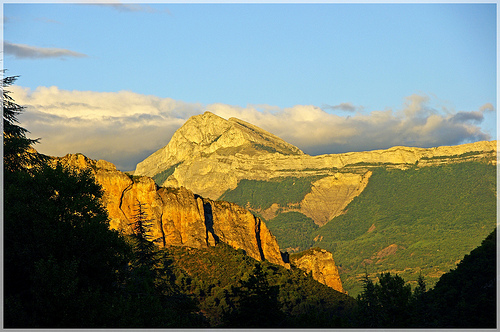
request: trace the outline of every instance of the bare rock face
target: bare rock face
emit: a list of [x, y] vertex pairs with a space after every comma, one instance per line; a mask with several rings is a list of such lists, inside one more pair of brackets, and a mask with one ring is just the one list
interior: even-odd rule
[[180, 129], [176, 131], [168, 144], [137, 165], [134, 175], [153, 176], [174, 165], [190, 159], [208, 156], [216, 152], [222, 155], [231, 155], [239, 152], [252, 155], [258, 154], [262, 151], [296, 155], [304, 154], [301, 150], [277, 137], [257, 127], [238, 119], [232, 118], [226, 120], [210, 112], [206, 112], [201, 115], [191, 117]]
[[189, 190], [183, 187], [175, 188], [158, 187], [150, 177], [131, 177], [117, 170], [113, 164], [102, 160], [94, 161], [80, 154], [74, 155], [69, 154], [64, 157], [54, 159], [64, 165], [79, 169], [91, 169], [97, 181], [102, 187], [104, 192], [103, 202], [108, 211], [110, 222], [110, 228], [122, 231], [129, 235], [132, 231], [131, 225], [134, 216], [137, 212], [139, 202], [143, 205], [143, 209], [153, 224], [150, 235], [155, 239], [160, 246], [185, 246], [199, 248], [215, 245], [219, 241], [225, 242], [236, 249], [243, 249], [250, 256], [258, 260], [267, 260], [272, 263], [287, 266], [283, 260], [276, 239], [271, 233], [263, 222], [248, 211], [235, 204], [221, 201], [213, 201], [194, 194]]
[[[222, 201], [213, 201], [205, 198], [204, 203], [207, 207], [206, 211], [211, 215], [213, 219], [211, 227], [207, 227], [208, 231], [212, 226], [212, 232], [215, 239], [226, 243], [237, 249], [244, 249], [249, 256], [256, 258], [260, 260], [266, 259], [271, 262], [274, 263], [283, 261], [281, 255], [276, 239], [269, 230], [264, 222], [245, 209], [235, 204]], [[210, 226], [210, 219], [208, 223]]]
[[342, 284], [339, 273], [334, 261], [332, 254], [324, 249], [314, 248], [298, 254], [290, 256], [291, 264], [307, 272], [311, 272], [314, 279], [340, 292], [346, 293], [342, 286]]
[[297, 211], [311, 218], [320, 226], [342, 213], [351, 200], [362, 192], [368, 183], [372, 169], [380, 166], [403, 169], [416, 166], [422, 167], [475, 160], [485, 160], [496, 165], [497, 141], [485, 141], [455, 146], [445, 146], [427, 149], [406, 147], [394, 147], [390, 149], [315, 156], [306, 155], [296, 147], [261, 129], [243, 121], [233, 118], [226, 120], [211, 113], [207, 112], [191, 118], [174, 134], [168, 145], [154, 153], [136, 166], [135, 175], [155, 176], [169, 169], [168, 176], [159, 183], [163, 186], [184, 187], [201, 196], [216, 200], [225, 192], [236, 188], [242, 179], [267, 181], [281, 177], [294, 177], [321, 176], [321, 179], [313, 183], [311, 191], [297, 206], [273, 206], [267, 211], [258, 211], [262, 215], [272, 219], [278, 211]]

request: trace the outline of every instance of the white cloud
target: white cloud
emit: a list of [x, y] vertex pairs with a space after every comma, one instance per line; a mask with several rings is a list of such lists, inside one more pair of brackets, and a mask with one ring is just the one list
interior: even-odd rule
[[30, 131], [33, 138], [43, 138], [37, 147], [40, 152], [56, 156], [80, 152], [94, 159], [103, 159], [113, 162], [122, 170], [133, 170], [136, 164], [158, 149], [166, 145], [175, 131], [190, 117], [208, 110], [224, 118], [235, 117], [256, 125], [280, 137], [310, 154], [336, 153], [387, 148], [398, 145], [427, 147], [459, 144], [472, 141], [492, 139], [479, 126], [483, 120], [483, 113], [493, 110], [492, 104], [485, 104], [478, 110], [456, 112], [432, 108], [430, 97], [415, 95], [405, 98], [401, 109], [349, 114], [345, 116], [328, 113], [316, 106], [299, 105], [283, 109], [266, 105], [252, 105], [241, 107], [222, 104], [203, 105], [125, 91], [114, 92], [69, 91], [51, 87], [40, 87], [35, 90], [14, 86], [10, 88], [17, 103], [26, 106], [26, 112], [20, 117], [21, 125]]
[[412, 95], [405, 98], [402, 108], [398, 110], [373, 111], [369, 113], [359, 113], [342, 116], [328, 113], [317, 107], [299, 105], [276, 112], [259, 112], [250, 106], [246, 108], [234, 107], [219, 104], [211, 105], [207, 108], [220, 116], [227, 118], [233, 116], [252, 123], [277, 135], [286, 141], [297, 146], [307, 153], [314, 154], [339, 153], [353, 151], [364, 151], [374, 149], [382, 149], [400, 145], [420, 147], [430, 147], [444, 145], [452, 145], [481, 140], [493, 139], [479, 127], [483, 120], [483, 114], [494, 107], [490, 104], [483, 105], [478, 111], [462, 112], [455, 112], [447, 110], [439, 110], [431, 107], [431, 98], [425, 95]]
[[5, 54], [14, 56], [17, 58], [26, 58], [30, 59], [47, 58], [55, 58], [78, 57], [87, 57], [87, 54], [80, 53], [66, 49], [56, 48], [51, 48], [39, 47], [23, 44], [16, 44], [5, 41], [4, 44], [4, 50]]

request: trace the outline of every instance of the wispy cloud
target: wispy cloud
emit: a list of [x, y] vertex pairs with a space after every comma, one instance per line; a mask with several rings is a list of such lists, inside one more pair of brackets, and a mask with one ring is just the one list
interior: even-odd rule
[[5, 41], [4, 44], [4, 50], [5, 54], [14, 56], [17, 58], [38, 59], [42, 58], [59, 58], [76, 57], [78, 58], [87, 57], [87, 55], [82, 53], [77, 52], [66, 49], [56, 48], [52, 48], [40, 47], [23, 44], [16, 44]]
[[347, 102], [346, 103], [342, 103], [338, 105], [333, 106], [329, 105], [323, 105], [322, 108], [323, 109], [339, 110], [342, 111], [351, 112], [362, 111], [363, 109], [363, 107], [357, 107], [351, 103]]
[[480, 111], [483, 112], [493, 112], [495, 111], [495, 107], [490, 103], [487, 103], [482, 106], [481, 105]]
[[175, 131], [190, 117], [208, 110], [224, 118], [236, 117], [261, 127], [295, 145], [310, 155], [390, 148], [397, 145], [424, 147], [459, 144], [492, 138], [479, 127], [485, 113], [494, 110], [493, 104], [486, 104], [477, 110], [456, 112], [448, 110], [444, 111], [431, 107], [432, 100], [426, 95], [413, 95], [405, 98], [400, 109], [341, 115], [331, 114], [316, 106], [302, 105], [282, 109], [266, 105], [254, 105], [240, 107], [224, 104], [203, 105], [125, 91], [106, 93], [87, 91], [68, 91], [52, 87], [41, 87], [34, 90], [13, 86], [11, 90], [16, 102], [27, 107], [21, 118], [22, 125], [30, 131], [33, 137], [42, 137], [41, 144], [37, 146], [42, 153], [57, 156], [80, 152], [94, 159], [103, 159], [113, 162], [122, 170], [130, 170], [150, 154], [166, 145]]

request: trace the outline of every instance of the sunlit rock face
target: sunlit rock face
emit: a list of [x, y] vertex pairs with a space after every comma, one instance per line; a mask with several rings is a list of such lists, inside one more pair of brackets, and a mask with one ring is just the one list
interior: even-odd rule
[[291, 264], [307, 272], [311, 272], [314, 279], [340, 292], [346, 292], [343, 288], [339, 273], [333, 257], [331, 253], [323, 249], [313, 248], [299, 254], [290, 256]]
[[102, 160], [94, 161], [80, 154], [73, 155], [69, 154], [64, 157], [53, 159], [65, 165], [78, 169], [90, 169], [103, 189], [103, 202], [108, 211], [110, 222], [110, 228], [122, 231], [129, 234], [132, 232], [131, 224], [140, 204], [153, 224], [149, 234], [161, 246], [185, 246], [199, 248], [215, 245], [219, 241], [227, 243], [236, 249], [242, 249], [250, 256], [258, 260], [267, 260], [272, 263], [286, 266], [282, 258], [276, 239], [261, 220], [248, 211], [235, 204], [221, 201], [213, 201], [194, 194], [189, 190], [183, 187], [173, 188], [158, 187], [150, 177], [131, 177], [117, 170], [113, 164]]
[[431, 148], [392, 147], [391, 149], [315, 156], [310, 156], [276, 136], [246, 122], [233, 118], [226, 120], [209, 112], [203, 114], [191, 117], [173, 136], [169, 143], [137, 165], [134, 175], [144, 175], [161, 179], [159, 184], [168, 187], [184, 187], [201, 196], [215, 200], [228, 190], [234, 190], [242, 179], [267, 181], [284, 177], [295, 177], [318, 176], [323, 177], [311, 184], [311, 190], [301, 202], [292, 206], [273, 206], [266, 211], [251, 210], [269, 219], [276, 217], [276, 212], [297, 211], [309, 217], [320, 226], [344, 212], [347, 205], [364, 190], [369, 180], [373, 168], [382, 166], [403, 169], [416, 166], [421, 167], [483, 159], [496, 165], [497, 141], [485, 141], [455, 146], [446, 146]]

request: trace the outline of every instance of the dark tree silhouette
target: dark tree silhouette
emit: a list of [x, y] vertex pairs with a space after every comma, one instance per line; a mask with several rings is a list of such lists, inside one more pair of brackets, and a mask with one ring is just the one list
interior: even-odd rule
[[135, 256], [135, 262], [136, 266], [144, 266], [152, 270], [155, 263], [156, 248], [153, 242], [153, 237], [150, 232], [153, 225], [153, 221], [147, 217], [147, 214], [144, 207], [146, 205], [137, 200], [136, 208], [133, 217], [133, 222], [129, 224], [132, 227], [133, 233], [132, 237]]
[[27, 171], [43, 164], [48, 158], [38, 153], [33, 149], [33, 145], [39, 142], [39, 139], [30, 139], [25, 136], [29, 131], [19, 125], [18, 116], [24, 111], [24, 107], [18, 105], [10, 95], [10, 91], [6, 90], [10, 86], [17, 80], [18, 76], [10, 76], [2, 79], [2, 90], [3, 125], [4, 155], [4, 171], [11, 172], [21, 170]]
[[278, 299], [279, 286], [270, 286], [260, 263], [256, 263], [252, 272], [247, 279], [240, 282], [240, 286], [233, 289], [233, 303], [236, 298], [236, 309], [226, 316], [225, 327], [240, 327], [251, 328], [274, 327], [280, 327], [283, 323], [284, 317], [280, 309], [280, 305]]

